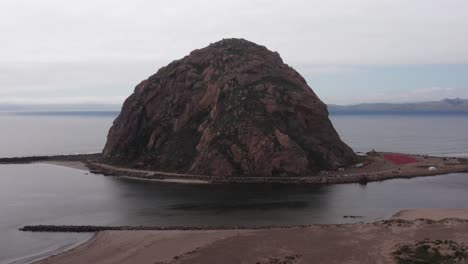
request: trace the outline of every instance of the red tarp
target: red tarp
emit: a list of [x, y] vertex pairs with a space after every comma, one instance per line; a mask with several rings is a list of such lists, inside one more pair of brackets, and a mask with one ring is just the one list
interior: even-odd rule
[[393, 163], [398, 165], [402, 164], [406, 164], [411, 163], [418, 162], [418, 160], [412, 157], [404, 155], [398, 154], [384, 154], [384, 158], [389, 161], [393, 162]]

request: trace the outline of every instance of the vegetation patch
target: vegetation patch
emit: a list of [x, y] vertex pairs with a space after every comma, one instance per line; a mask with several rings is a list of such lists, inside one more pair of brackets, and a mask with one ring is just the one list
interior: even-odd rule
[[451, 240], [424, 240], [422, 241], [417, 241], [411, 244], [397, 244], [396, 249], [393, 254], [398, 264], [468, 264], [468, 247], [462, 243], [460, 244]]
[[256, 264], [295, 264], [300, 262], [301, 255], [289, 255], [291, 256], [286, 256], [282, 258], [269, 258], [265, 261], [257, 261]]

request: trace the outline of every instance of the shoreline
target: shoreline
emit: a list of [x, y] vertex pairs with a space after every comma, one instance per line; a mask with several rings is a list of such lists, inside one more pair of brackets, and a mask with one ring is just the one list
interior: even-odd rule
[[13, 264], [32, 263], [36, 263], [47, 259], [51, 257], [59, 255], [70, 251], [80, 247], [88, 243], [93, 241], [96, 237], [98, 233], [94, 233], [89, 237], [81, 241], [67, 245], [44, 250], [45, 251], [35, 253], [14, 259], [8, 260], [9, 262], [6, 264]]
[[[445, 175], [453, 173], [468, 173], [468, 163], [443, 168], [431, 171], [425, 168], [416, 168], [412, 167], [408, 170], [404, 170], [405, 166], [396, 166], [393, 168], [380, 171], [360, 172], [355, 171], [351, 174], [347, 174], [336, 172], [327, 172], [326, 176], [317, 175], [302, 177], [231, 177], [209, 176], [169, 173], [165, 172], [142, 170], [124, 168], [112, 166], [107, 164], [95, 163], [89, 165], [92, 173], [101, 174], [107, 176], [118, 176], [132, 179], [156, 181], [175, 180], [181, 180], [181, 182], [199, 181], [211, 184], [305, 184], [347, 184], [356, 183], [365, 184], [369, 182], [377, 182], [395, 179], [409, 179], [418, 177], [437, 176]], [[398, 170], [399, 167], [404, 169]], [[442, 160], [443, 158], [436, 157]]]
[[[293, 256], [304, 263], [319, 259], [327, 260], [331, 259], [333, 263], [345, 263], [339, 260], [363, 255], [360, 263], [372, 263], [388, 259], [392, 251], [398, 244], [418, 240], [449, 240], [461, 243], [468, 243], [468, 209], [417, 209], [413, 210], [402, 210], [393, 215], [390, 219], [367, 223], [311, 225], [302, 226], [255, 228], [251, 227], [224, 229], [173, 229], [163, 230], [159, 229], [133, 230], [105, 230], [95, 233], [91, 239], [67, 251], [52, 255], [35, 263], [39, 264], [84, 263], [88, 262], [101, 263], [219, 263], [238, 263], [242, 260], [251, 263], [278, 263], [274, 259], [288, 260]], [[330, 254], [337, 245], [344, 251], [339, 254]], [[441, 214], [445, 219], [438, 219]], [[351, 239], [354, 243], [346, 243]], [[292, 264], [297, 262], [283, 262]]]
[[[187, 174], [121, 167], [100, 163], [100, 154], [65, 155], [53, 156], [36, 156], [32, 157], [0, 158], [0, 164], [18, 164], [41, 163], [90, 171], [90, 173], [121, 177], [134, 180], [145, 180], [169, 183], [192, 184], [235, 184], [239, 183], [268, 184], [341, 184], [356, 183], [365, 184], [369, 182], [376, 182], [393, 179], [408, 179], [417, 177], [436, 176], [454, 173], [468, 173], [468, 159], [456, 157], [438, 157], [425, 155], [376, 152], [371, 156], [364, 157], [360, 167], [350, 166], [339, 171], [322, 171], [316, 175], [295, 177], [238, 177], [234, 176], [228, 177]], [[396, 164], [384, 158], [387, 154], [404, 156], [415, 160], [415, 162], [404, 164]]]
[[89, 173], [89, 169], [85, 163], [81, 161], [39, 161], [41, 162], [37, 162], [37, 163], [53, 165], [57, 166], [70, 168], [74, 169], [88, 171]]

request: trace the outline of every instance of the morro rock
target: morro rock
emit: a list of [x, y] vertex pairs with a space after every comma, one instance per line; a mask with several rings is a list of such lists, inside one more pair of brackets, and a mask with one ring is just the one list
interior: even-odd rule
[[342, 141], [330, 122], [326, 105], [318, 98], [300, 74], [283, 62], [278, 53], [256, 44], [242, 39], [224, 39], [205, 48], [192, 51], [189, 55], [166, 66], [136, 86], [134, 92], [125, 102], [121, 112], [110, 130], [107, 143], [103, 151], [103, 162], [117, 165], [161, 171], [216, 176], [309, 176], [321, 170], [335, 169], [355, 162], [357, 158], [354, 152]]

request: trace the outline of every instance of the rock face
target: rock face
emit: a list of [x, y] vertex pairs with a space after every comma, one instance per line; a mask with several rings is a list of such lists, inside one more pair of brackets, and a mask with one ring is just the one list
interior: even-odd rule
[[217, 176], [306, 176], [325, 169], [334, 169], [354, 163], [357, 158], [354, 152], [341, 140], [329, 120], [326, 106], [314, 93], [300, 74], [283, 62], [278, 53], [270, 51], [264, 47], [242, 39], [224, 39], [205, 48], [192, 51], [189, 55], [166, 66], [136, 86], [134, 92], [125, 102], [121, 112], [110, 130], [107, 143], [103, 151], [104, 162], [125, 166], [163, 171]]

